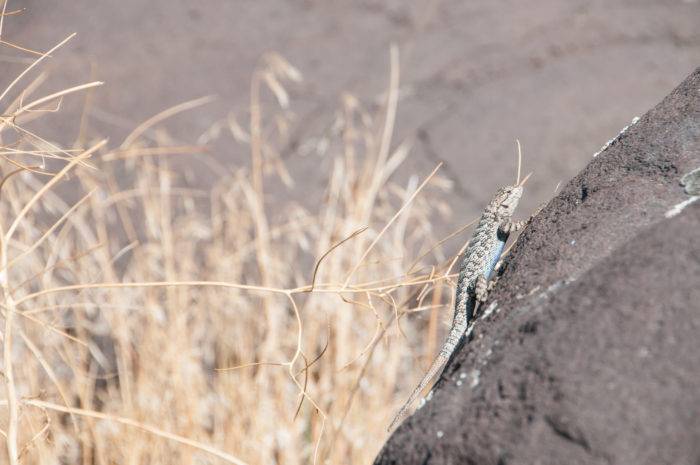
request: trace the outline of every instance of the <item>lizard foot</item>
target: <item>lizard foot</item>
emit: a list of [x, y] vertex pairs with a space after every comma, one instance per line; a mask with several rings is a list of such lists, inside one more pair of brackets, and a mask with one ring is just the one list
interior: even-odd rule
[[503, 234], [507, 236], [512, 233], [516, 232], [524, 228], [529, 221], [513, 221], [509, 219], [503, 222], [499, 227], [499, 231]]
[[489, 281], [487, 288], [487, 293], [490, 293], [495, 286], [497, 282], [500, 278], [499, 276], [496, 276]]

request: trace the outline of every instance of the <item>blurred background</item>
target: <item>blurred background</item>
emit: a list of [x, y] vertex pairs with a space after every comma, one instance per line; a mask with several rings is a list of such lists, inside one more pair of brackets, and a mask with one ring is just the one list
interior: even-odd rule
[[[700, 3], [696, 0], [551, 1], [361, 0], [356, 1], [268, 0], [191, 2], [162, 0], [85, 1], [58, 2], [32, 0], [10, 3], [9, 8], [26, 8], [23, 14], [7, 19], [3, 37], [30, 48], [44, 51], [74, 30], [79, 35], [51, 61], [53, 87], [62, 88], [78, 80], [104, 80], [106, 85], [95, 92], [86, 108], [90, 130], [119, 141], [137, 124], [167, 107], [202, 96], [215, 95], [216, 101], [170, 121], [168, 127], [183, 140], [193, 140], [232, 111], [244, 119], [249, 105], [251, 75], [265, 52], [278, 52], [302, 73], [304, 80], [288, 88], [293, 114], [282, 155], [293, 179], [324, 162], [323, 150], [300, 150], [301, 142], [321, 136], [345, 92], [368, 104], [384, 105], [389, 81], [389, 48], [395, 42], [400, 52], [400, 91], [393, 145], [406, 141], [411, 145], [410, 155], [397, 174], [400, 185], [411, 174], [426, 175], [440, 160], [446, 164], [440, 173], [453, 181], [452, 204], [459, 221], [474, 217], [495, 188], [515, 178], [515, 138], [522, 140], [525, 172], [534, 171], [522, 211], [527, 213], [552, 196], [557, 182], [565, 182], [585, 166], [595, 152], [633, 119], [652, 107], [700, 63]], [[77, 138], [85, 101], [74, 99], [64, 102], [63, 117], [51, 121], [43, 134], [66, 144]], [[318, 199], [326, 180], [307, 175], [291, 194], [298, 199]], [[243, 164], [249, 155], [231, 150], [222, 140], [211, 152], [224, 164]], [[9, 81], [24, 65], [1, 55], [4, 71], [0, 81]], [[207, 172], [193, 167], [200, 182], [207, 183]]]

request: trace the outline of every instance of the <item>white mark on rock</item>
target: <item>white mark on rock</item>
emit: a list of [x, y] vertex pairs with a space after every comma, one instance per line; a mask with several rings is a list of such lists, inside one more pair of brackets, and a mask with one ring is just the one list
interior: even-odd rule
[[468, 326], [467, 330], [465, 332], [465, 338], [467, 338], [470, 336], [474, 329], [474, 324], [472, 321], [472, 324]]
[[461, 380], [458, 380], [457, 379], [456, 384], [458, 387], [462, 386], [463, 382]]
[[576, 241], [577, 240], [571, 240], [570, 245], [573, 245], [571, 246], [575, 245]]
[[683, 175], [680, 180], [680, 185], [684, 186], [684, 190], [686, 194], [693, 196], [700, 195], [700, 167], [699, 167]]
[[437, 431], [436, 435], [439, 439], [443, 437], [444, 436], [444, 432], [442, 431]]
[[470, 388], [474, 388], [479, 385], [480, 371], [476, 369], [471, 371], [471, 375], [472, 379], [470, 384]]
[[482, 318], [486, 318], [490, 316], [497, 307], [498, 306], [498, 302], [497, 301], [493, 301], [485, 310]]
[[623, 128], [616, 137], [606, 142], [600, 149], [600, 150], [593, 155], [594, 159], [596, 157], [605, 150], [622, 136], [628, 129], [630, 127], [638, 122], [640, 118], [637, 116], [633, 118], [631, 123]]
[[417, 409], [421, 409], [424, 406], [432, 399], [434, 392], [435, 391], [431, 390], [426, 397], [421, 398], [418, 405]]
[[465, 379], [467, 376], [467, 374], [463, 372], [461, 372], [459, 378], [461, 379]]
[[682, 212], [684, 208], [698, 200], [700, 196], [693, 196], [682, 202], [676, 205], [667, 211], [664, 216], [667, 218], [671, 218], [677, 215]]

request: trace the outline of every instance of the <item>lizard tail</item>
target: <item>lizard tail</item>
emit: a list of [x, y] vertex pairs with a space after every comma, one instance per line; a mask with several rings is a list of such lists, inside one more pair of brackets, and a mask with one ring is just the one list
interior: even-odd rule
[[396, 416], [387, 430], [392, 431], [396, 425], [406, 417], [411, 406], [426, 387], [431, 380], [448, 360], [449, 358], [440, 353], [433, 362], [430, 368], [418, 386], [417, 386]]
[[469, 299], [466, 303], [464, 311], [457, 314], [455, 320], [446, 340], [440, 352], [419, 384], [412, 393], [392, 422], [387, 431], [392, 431], [396, 425], [406, 417], [411, 406], [438, 372], [450, 358], [459, 341], [464, 334], [468, 326], [468, 319], [472, 314], [475, 303], [474, 299]]

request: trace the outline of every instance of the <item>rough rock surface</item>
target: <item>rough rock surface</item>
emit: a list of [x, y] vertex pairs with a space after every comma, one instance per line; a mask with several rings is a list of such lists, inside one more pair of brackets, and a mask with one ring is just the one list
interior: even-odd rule
[[376, 465], [393, 464], [700, 464], [700, 204], [685, 193], [678, 180], [700, 165], [700, 67], [675, 90], [602, 152], [544, 208], [519, 238], [505, 264], [502, 279], [486, 303], [469, 343], [464, 345], [446, 369], [430, 401], [396, 430], [375, 461]]

